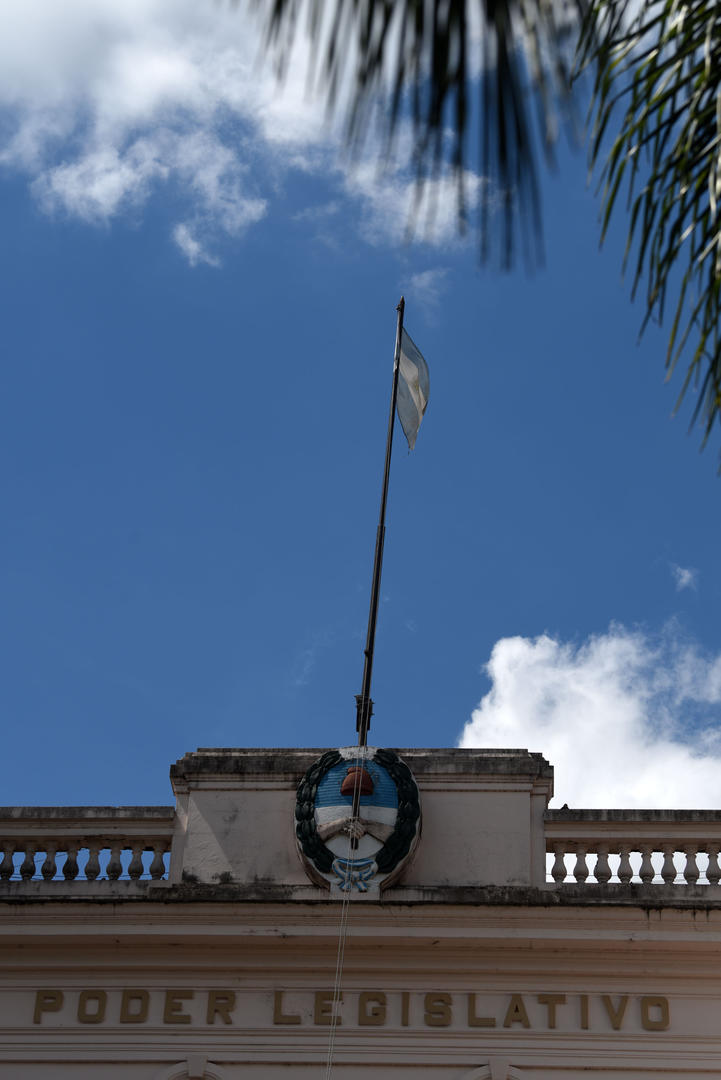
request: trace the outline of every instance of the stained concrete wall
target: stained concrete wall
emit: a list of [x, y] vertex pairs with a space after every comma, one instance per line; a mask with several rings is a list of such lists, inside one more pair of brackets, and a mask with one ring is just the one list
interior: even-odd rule
[[[522, 750], [411, 749], [398, 751], [416, 777], [421, 794], [422, 838], [416, 856], [399, 884], [427, 889], [447, 885], [543, 885], [545, 881], [545, 846], [543, 814], [553, 791], [553, 770], [541, 755]], [[324, 750], [200, 750], [182, 757], [171, 769], [171, 780], [178, 803], [178, 825], [172, 860], [174, 881], [261, 883], [295, 886], [308, 882], [295, 847], [294, 822], [295, 791], [302, 775]]]

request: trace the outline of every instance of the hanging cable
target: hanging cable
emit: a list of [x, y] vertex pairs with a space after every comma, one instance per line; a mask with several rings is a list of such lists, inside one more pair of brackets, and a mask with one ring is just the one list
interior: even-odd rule
[[[331, 1017], [327, 1056], [324, 1080], [331, 1080], [338, 1019], [338, 1012], [342, 996], [342, 983], [345, 949], [348, 931], [348, 922], [350, 906], [350, 897], [353, 883], [348, 869], [348, 874], [343, 895], [338, 934], [338, 943], [331, 1012]], [[352, 807], [348, 825], [348, 846], [346, 854], [346, 864], [349, 868], [352, 859], [353, 841], [359, 818], [358, 810], [359, 806], [360, 788], [362, 781], [362, 770], [366, 757], [366, 746], [358, 746], [357, 767], [354, 771]]]

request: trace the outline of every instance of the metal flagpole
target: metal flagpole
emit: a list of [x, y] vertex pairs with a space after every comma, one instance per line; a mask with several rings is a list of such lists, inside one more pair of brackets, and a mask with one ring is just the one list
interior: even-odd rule
[[[373, 703], [370, 696], [373, 661], [385, 532], [385, 520], [397, 395], [405, 299], [401, 296], [397, 309], [397, 325], [394, 358], [392, 388], [379, 519], [376, 538], [369, 615], [364, 658], [363, 680], [361, 693], [356, 696], [358, 743], [358, 765], [362, 767]], [[333, 1003], [325, 1079], [330, 1080], [332, 1072], [334, 1045], [338, 1021], [337, 1008], [342, 996], [340, 991], [348, 923], [350, 891], [346, 890], [343, 897], [333, 997]], [[353, 777], [353, 790], [348, 855], [358, 847], [358, 837], [353, 828], [358, 819], [362, 784], [361, 771], [357, 767]]]
[[[373, 709], [373, 703], [370, 696], [376, 628], [379, 600], [385, 532], [385, 519], [398, 384], [400, 355], [405, 302], [403, 295], [397, 307], [397, 324], [394, 359], [392, 388], [380, 509], [376, 540], [369, 615], [366, 642], [364, 653], [364, 667], [361, 693], [356, 696], [358, 743], [359, 747], [365, 747]], [[360, 791], [354, 795], [353, 816], [357, 816]]]

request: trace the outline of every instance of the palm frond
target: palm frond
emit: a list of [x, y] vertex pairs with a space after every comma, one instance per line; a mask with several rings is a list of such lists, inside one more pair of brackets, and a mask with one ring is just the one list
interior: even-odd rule
[[674, 303], [666, 362], [669, 377], [683, 354], [690, 358], [679, 401], [692, 384], [699, 391], [693, 421], [702, 417], [704, 444], [721, 412], [721, 232], [717, 212], [721, 194], [721, 9], [711, 0], [638, 0], [580, 0], [245, 0], [264, 16], [267, 42], [282, 74], [297, 38], [299, 19], [305, 18], [312, 45], [311, 80], [323, 87], [330, 110], [338, 108], [342, 87], [352, 86], [349, 107], [343, 99], [349, 144], [357, 153], [364, 145], [373, 117], [379, 117], [385, 137], [384, 154], [390, 154], [402, 123], [409, 117], [413, 134], [417, 201], [446, 168], [455, 176], [459, 226], [467, 220], [465, 179], [472, 147], [480, 180], [478, 219], [481, 258], [486, 262], [498, 249], [502, 265], [511, 267], [520, 247], [532, 265], [543, 257], [537, 152], [539, 145], [551, 163], [558, 124], [574, 120], [569, 92], [573, 55], [581, 26], [578, 66], [595, 70], [591, 164], [602, 168], [602, 228], [604, 237], [625, 191], [629, 231], [625, 262], [633, 266], [633, 294], [645, 288], [645, 318], [662, 320], [668, 300]]
[[465, 178], [469, 167], [476, 164], [480, 178], [479, 221], [481, 258], [486, 261], [498, 251], [503, 266], [512, 265], [519, 245], [532, 264], [542, 259], [542, 233], [538, 183], [537, 146], [552, 162], [554, 142], [559, 125], [572, 119], [569, 91], [574, 48], [586, 0], [332, 0], [249, 0], [265, 19], [266, 38], [282, 75], [297, 37], [299, 19], [306, 18], [314, 58], [311, 79], [322, 86], [331, 110], [337, 107], [341, 88], [352, 82], [351, 102], [346, 114], [349, 146], [357, 152], [364, 146], [372, 119], [380, 120], [387, 153], [392, 151], [402, 120], [409, 116], [413, 135], [413, 157], [418, 203], [427, 184], [448, 169], [455, 179], [459, 225], [462, 229], [467, 218]]
[[[594, 130], [591, 146], [591, 167], [601, 164], [603, 199], [603, 231], [605, 235], [624, 187], [628, 195], [623, 212], [630, 210], [626, 263], [632, 267], [634, 293], [645, 287], [646, 323], [652, 318], [662, 320], [669, 297], [675, 305], [665, 361], [669, 378], [684, 353], [689, 362], [676, 407], [692, 385], [698, 390], [692, 421], [702, 420], [704, 445], [716, 421], [721, 420], [721, 224], [717, 213], [721, 195], [721, 9], [711, 0], [647, 0], [629, 21], [627, 0], [594, 0], [581, 45], [581, 60], [597, 64], [593, 104]], [[608, 150], [609, 132], [615, 132]]]

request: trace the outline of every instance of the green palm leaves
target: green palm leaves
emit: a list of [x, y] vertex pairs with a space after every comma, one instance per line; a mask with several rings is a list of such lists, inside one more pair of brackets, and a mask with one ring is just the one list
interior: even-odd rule
[[[312, 43], [311, 80], [323, 86], [330, 108], [344, 108], [351, 151], [361, 150], [374, 120], [380, 122], [381, 160], [389, 156], [400, 140], [401, 116], [410, 118], [418, 208], [425, 192], [432, 210], [434, 182], [443, 174], [453, 178], [460, 228], [464, 228], [470, 215], [467, 167], [472, 164], [482, 178], [472, 201], [478, 214], [481, 257], [485, 260], [496, 256], [508, 268], [521, 250], [532, 263], [541, 257], [541, 220], [536, 152], [539, 143], [550, 158], [557, 130], [570, 105], [570, 79], [580, 24], [580, 0], [561, 3], [556, 0], [332, 0], [251, 0], [265, 16], [267, 39], [282, 74], [298, 33], [308, 27]], [[531, 83], [539, 90], [535, 100], [530, 92]], [[350, 96], [343, 95], [350, 82]]]
[[343, 103], [351, 149], [363, 146], [373, 114], [380, 116], [388, 153], [398, 135], [401, 117], [409, 115], [413, 134], [413, 162], [419, 197], [445, 170], [454, 177], [460, 228], [468, 219], [467, 168], [471, 158], [481, 177], [477, 201], [480, 254], [485, 261], [498, 249], [501, 263], [509, 268], [522, 250], [532, 263], [541, 255], [541, 226], [536, 149], [540, 145], [549, 159], [560, 123], [573, 117], [568, 88], [577, 45], [579, 65], [595, 71], [590, 160], [601, 171], [603, 198], [602, 223], [604, 236], [614, 211], [628, 213], [627, 261], [633, 266], [633, 292], [645, 289], [645, 323], [672, 308], [666, 365], [670, 375], [682, 354], [689, 359], [680, 397], [692, 383], [699, 390], [694, 418], [701, 417], [705, 441], [721, 412], [721, 235], [716, 214], [721, 192], [721, 7], [708, 0], [594, 0], [557, 0], [332, 0], [251, 0], [265, 15], [268, 38], [281, 71], [297, 35], [298, 18], [308, 18], [313, 49], [312, 77], [323, 82], [331, 109]]
[[708, 0], [647, 2], [639, 8], [618, 0], [595, 2], [587, 24], [581, 55], [597, 64], [594, 104], [595, 121], [590, 160], [603, 168], [603, 229], [605, 233], [621, 192], [625, 192], [630, 216], [626, 259], [633, 265], [633, 291], [645, 286], [646, 322], [654, 316], [662, 320], [668, 300], [674, 308], [665, 363], [670, 375], [682, 354], [690, 356], [680, 398], [692, 382], [699, 386], [694, 418], [701, 417], [705, 442], [721, 410], [721, 343], [718, 336], [721, 307], [721, 233], [717, 213], [721, 192], [721, 8]]

